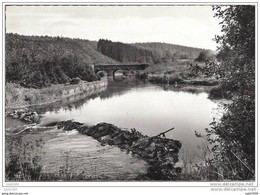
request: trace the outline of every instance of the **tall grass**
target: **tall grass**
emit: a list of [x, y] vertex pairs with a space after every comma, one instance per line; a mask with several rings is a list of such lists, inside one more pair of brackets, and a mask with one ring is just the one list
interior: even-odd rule
[[6, 151], [5, 166], [5, 180], [8, 181], [89, 181], [102, 180], [109, 179], [104, 175], [97, 175], [96, 165], [91, 164], [89, 165], [91, 169], [91, 173], [89, 174], [85, 173], [85, 171], [75, 172], [73, 168], [73, 159], [70, 151], [62, 152], [63, 160], [59, 163], [63, 164], [59, 168], [57, 173], [47, 172], [43, 170], [42, 159], [43, 152], [40, 151], [45, 143], [40, 139], [33, 142], [29, 141], [25, 142], [20, 135], [15, 139], [8, 139], [9, 146]]
[[35, 143], [31, 142], [24, 142], [21, 136], [19, 136], [14, 140], [9, 140], [9, 148], [6, 152], [5, 169], [5, 179], [8, 181], [36, 181], [40, 180], [42, 168], [41, 164], [40, 166], [41, 157], [38, 151], [43, 145], [44, 144], [43, 140], [36, 140]]

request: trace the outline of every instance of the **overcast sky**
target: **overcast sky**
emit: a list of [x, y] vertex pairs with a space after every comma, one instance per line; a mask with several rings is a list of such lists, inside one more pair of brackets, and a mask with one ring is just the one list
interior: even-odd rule
[[213, 17], [214, 13], [210, 6], [6, 6], [6, 33], [16, 33], [26, 35], [40, 35], [59, 36], [75, 38], [79, 38], [98, 41], [101, 38], [128, 43], [143, 42], [162, 42], [209, 49], [216, 50], [216, 43], [212, 40], [216, 34], [220, 34], [220, 30], [219, 21]]

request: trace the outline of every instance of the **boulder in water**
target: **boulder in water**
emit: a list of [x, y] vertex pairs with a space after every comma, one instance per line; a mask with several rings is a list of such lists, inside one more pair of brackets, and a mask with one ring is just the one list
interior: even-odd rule
[[74, 122], [74, 120], [70, 120], [66, 121], [58, 122], [57, 125], [58, 129], [63, 128], [63, 130], [68, 131], [75, 129], [79, 129], [83, 124], [78, 122]]
[[26, 108], [25, 109], [21, 109], [15, 110], [8, 114], [8, 116], [10, 116], [15, 119], [19, 119], [30, 123], [37, 123], [39, 120], [39, 116], [36, 111], [31, 111]]

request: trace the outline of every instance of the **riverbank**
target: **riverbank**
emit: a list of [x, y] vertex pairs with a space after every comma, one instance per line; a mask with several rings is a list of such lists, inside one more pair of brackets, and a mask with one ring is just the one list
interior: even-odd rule
[[6, 83], [5, 90], [5, 106], [6, 110], [22, 108], [39, 105], [48, 104], [79, 94], [83, 93], [87, 93], [88, 95], [92, 95], [100, 92], [104, 90], [108, 84], [107, 78], [105, 77], [98, 81], [90, 82], [82, 81], [77, 84], [56, 84], [49, 87], [40, 89], [28, 88], [21, 87], [19, 84], [11, 83]]
[[215, 79], [213, 78], [195, 77], [197, 78], [187, 78], [185, 79], [180, 76], [182, 75], [176, 74], [157, 74], [145, 73], [141, 73], [137, 75], [137, 78], [141, 79], [145, 79], [152, 83], [167, 84], [172, 84], [176, 85], [180, 84], [187, 85], [193, 85], [210, 86], [216, 86], [220, 83]]

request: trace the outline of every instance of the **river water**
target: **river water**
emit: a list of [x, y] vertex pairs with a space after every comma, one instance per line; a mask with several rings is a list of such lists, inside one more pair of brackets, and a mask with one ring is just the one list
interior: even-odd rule
[[[153, 136], [174, 127], [174, 130], [166, 134], [166, 137], [178, 140], [182, 143], [182, 148], [180, 152], [180, 163], [195, 163], [203, 161], [206, 143], [204, 139], [195, 136], [195, 131], [203, 135], [206, 134], [205, 130], [217, 115], [218, 109], [218, 104], [208, 99], [208, 94], [204, 92], [196, 93], [184, 92], [178, 86], [169, 90], [162, 86], [154, 85], [146, 82], [135, 80], [125, 80], [118, 82], [110, 80], [107, 90], [99, 94], [76, 101], [68, 104], [56, 103], [49, 106], [40, 107], [35, 109], [41, 114], [41, 121], [39, 125], [43, 127], [53, 122], [68, 120], [70, 119], [90, 125], [94, 125], [101, 122], [111, 123], [119, 127], [131, 129], [134, 128], [142, 133], [146, 135]], [[90, 137], [80, 134], [76, 131], [65, 132], [56, 128], [26, 134], [28, 140], [36, 139], [40, 137], [44, 139], [45, 144], [41, 150], [43, 167], [45, 172], [58, 172], [61, 166], [63, 166], [67, 163], [73, 173], [79, 173], [83, 172], [87, 175], [91, 175], [98, 178], [104, 178], [120, 180], [123, 179], [134, 179], [138, 174], [146, 172], [148, 166], [146, 162], [113, 146], [102, 146], [95, 140]]]

